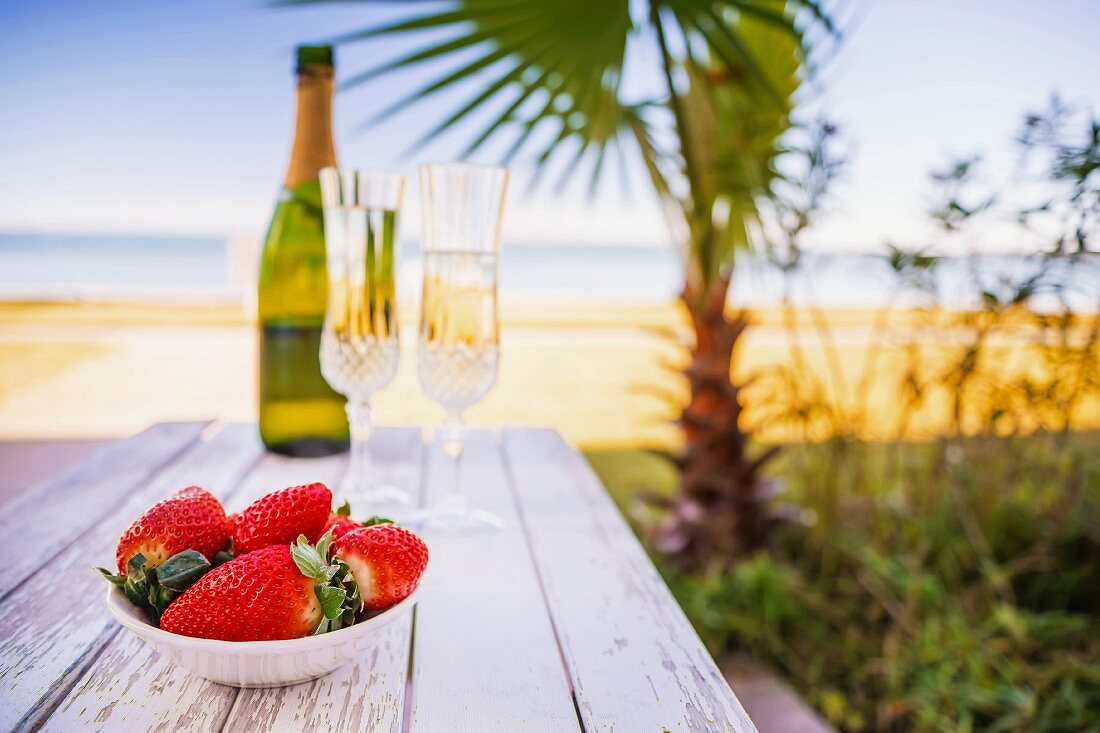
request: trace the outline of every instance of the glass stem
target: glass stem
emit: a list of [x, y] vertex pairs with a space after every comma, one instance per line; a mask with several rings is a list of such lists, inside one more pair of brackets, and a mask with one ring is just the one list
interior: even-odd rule
[[444, 453], [454, 459], [456, 459], [461, 456], [463, 449], [462, 435], [464, 427], [464, 424], [460, 413], [448, 413], [444, 423], [441, 427], [441, 436]]
[[369, 403], [365, 401], [355, 401], [349, 400], [346, 404], [346, 412], [348, 417], [351, 439], [349, 469], [350, 482], [354, 492], [358, 498], [362, 498], [369, 493], [371, 479], [370, 454], [368, 448], [371, 431], [371, 409]]
[[462, 490], [460, 478], [463, 449], [463, 436], [464, 424], [461, 417], [461, 413], [453, 413], [449, 412], [444, 423], [441, 427], [441, 438], [444, 454], [450, 458], [450, 473], [447, 489], [443, 503], [459, 511], [463, 510], [466, 504], [466, 496]]

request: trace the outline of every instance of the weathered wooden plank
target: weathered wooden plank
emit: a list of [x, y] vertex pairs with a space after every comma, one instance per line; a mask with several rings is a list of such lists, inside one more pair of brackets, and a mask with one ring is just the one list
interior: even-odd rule
[[552, 431], [515, 429], [504, 432], [503, 443], [506, 460], [547, 602], [572, 683], [578, 709], [587, 733], [602, 731], [756, 731], [641, 546], [582, 457]]
[[228, 731], [328, 731], [354, 733], [360, 731], [383, 733], [400, 729], [411, 632], [411, 622], [387, 625], [379, 646], [359, 663], [346, 666], [320, 679], [290, 687], [259, 690], [241, 690], [224, 729]]
[[[500, 531], [472, 534], [425, 531], [431, 554], [431, 564], [418, 605], [415, 629], [410, 731], [432, 733], [439, 731], [543, 731], [555, 733], [580, 730], [567, 679], [498, 448], [488, 431], [470, 430], [458, 469], [458, 478], [474, 506], [492, 511], [506, 522]], [[426, 483], [436, 495], [454, 479], [454, 461], [432, 446]]]
[[113, 443], [81, 462], [29, 490], [11, 503], [0, 516], [0, 599], [61, 549], [57, 537], [76, 538], [115, 510], [146, 482], [155, 471], [198, 440], [205, 423], [158, 424], [132, 438]]
[[[96, 527], [64, 545], [49, 563], [12, 592], [0, 607], [0, 696], [5, 700], [0, 709], [0, 730], [37, 725], [70, 690], [85, 668], [118, 630], [101, 600], [106, 586], [102, 578], [90, 568], [96, 564], [113, 565], [114, 549], [120, 532], [143, 508], [184, 485], [199, 484], [223, 495], [255, 461], [260, 452], [254, 426], [232, 426], [216, 433], [208, 432], [203, 441], [167, 465], [153, 479], [133, 491], [129, 499], [100, 518]], [[37, 521], [52, 527], [53, 515], [47, 508], [38, 516]]]
[[[335, 731], [383, 733], [400, 729], [407, 676], [412, 620], [408, 619], [386, 626], [385, 636], [376, 653], [355, 664], [346, 666], [323, 678], [291, 687], [256, 690], [241, 690], [225, 726], [228, 731]], [[420, 484], [422, 444], [419, 430], [412, 427], [376, 430], [371, 439], [372, 464], [378, 481], [407, 489], [415, 495]]]
[[[139, 731], [152, 730], [175, 731], [203, 731], [220, 729], [238, 695], [235, 689], [213, 683], [193, 675], [153, 652], [138, 639], [124, 631], [114, 636], [42, 728], [47, 731]], [[233, 480], [222, 484], [216, 492], [230, 511], [240, 509], [259, 495], [284, 486], [315, 481], [331, 484], [341, 476], [346, 459], [343, 455], [304, 462], [272, 454], [261, 454], [254, 426], [233, 426], [250, 436], [244, 450], [255, 460]]]
[[75, 731], [188, 731], [217, 730], [232, 705], [234, 690], [191, 675], [150, 651], [138, 637], [119, 629], [68, 695], [43, 723], [41, 730], [68, 733]]

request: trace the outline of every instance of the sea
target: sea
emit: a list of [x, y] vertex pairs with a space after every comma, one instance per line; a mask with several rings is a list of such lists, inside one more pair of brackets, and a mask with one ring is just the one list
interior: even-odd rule
[[[61, 234], [0, 232], [0, 301], [37, 300], [82, 300], [238, 302], [254, 291], [260, 242], [244, 238]], [[666, 302], [680, 292], [683, 270], [679, 255], [672, 248], [595, 245], [506, 245], [502, 249], [500, 265], [501, 302], [533, 302], [650, 304]], [[920, 300], [919, 293], [901, 291], [883, 255], [835, 252], [807, 252], [796, 270], [785, 275], [768, 256], [752, 253], [741, 254], [731, 289], [731, 299], [743, 305], [765, 306], [788, 301], [832, 307], [868, 308]], [[982, 290], [995, 291], [1028, 276], [1035, 268], [1035, 259], [1020, 255], [987, 255], [979, 257], [948, 257], [936, 269], [932, 284], [944, 306], [974, 307]], [[1100, 256], [1079, 265], [1056, 268], [1052, 277], [1072, 308], [1094, 313], [1100, 303]], [[400, 292], [415, 301], [421, 276], [419, 251], [415, 242], [402, 243], [398, 264]], [[1043, 308], [1057, 308], [1058, 296], [1049, 293], [1038, 300]]]

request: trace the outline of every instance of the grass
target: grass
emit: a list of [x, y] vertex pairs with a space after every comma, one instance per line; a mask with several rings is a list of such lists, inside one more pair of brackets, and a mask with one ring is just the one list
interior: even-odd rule
[[[679, 573], [656, 555], [655, 560], [705, 642], [716, 655], [744, 651], [779, 670], [835, 726], [850, 731], [1100, 731], [1100, 433], [1082, 433], [1063, 438], [1048, 436], [895, 444], [838, 441], [790, 447], [772, 470], [788, 486], [779, 501], [801, 521], [776, 530], [772, 551], [742, 561], [730, 572]], [[589, 451], [588, 459], [620, 506], [628, 510], [635, 490], [672, 492], [676, 476], [659, 457], [640, 451]]]

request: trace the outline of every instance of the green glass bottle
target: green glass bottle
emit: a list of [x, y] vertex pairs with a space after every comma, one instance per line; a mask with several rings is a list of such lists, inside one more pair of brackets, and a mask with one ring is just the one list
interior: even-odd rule
[[319, 368], [319, 346], [327, 295], [327, 280], [323, 221], [318, 173], [323, 167], [336, 165], [332, 128], [332, 101], [334, 89], [333, 47], [329, 46], [302, 46], [297, 49], [297, 96], [296, 127], [288, 172], [263, 247], [258, 285], [259, 353], [259, 431], [264, 444], [270, 451], [295, 456], [324, 456], [348, 449], [349, 435], [344, 399], [326, 383]]

